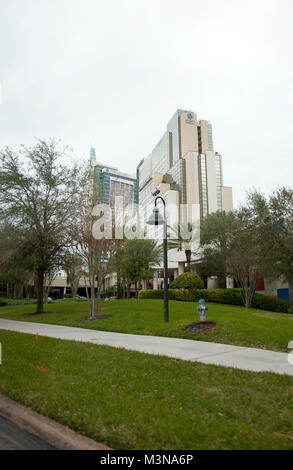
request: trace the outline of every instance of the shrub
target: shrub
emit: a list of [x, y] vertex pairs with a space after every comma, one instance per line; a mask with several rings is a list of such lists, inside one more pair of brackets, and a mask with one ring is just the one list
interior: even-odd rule
[[[193, 301], [194, 299], [194, 295], [192, 291], [185, 289], [169, 289], [168, 292], [169, 300], [189, 301]], [[158, 290], [141, 290], [140, 289], [138, 298], [141, 299], [163, 299], [164, 297], [164, 292], [163, 288]]]
[[204, 287], [203, 281], [196, 275], [192, 273], [187, 272], [180, 275], [175, 279], [174, 279], [170, 285], [171, 290], [172, 289], [203, 289]]
[[200, 300], [198, 299], [203, 298], [209, 302], [222, 303], [236, 305], [243, 305], [243, 301], [241, 295], [241, 289], [222, 289], [205, 289], [199, 290], [194, 293], [195, 297], [195, 300]]
[[289, 305], [290, 307], [289, 302], [288, 302], [284, 300], [267, 296], [260, 294], [256, 294], [253, 296], [252, 303], [252, 307], [270, 311], [286, 313], [288, 313]]
[[3, 300], [0, 300], [0, 308], [2, 306], [6, 306], [7, 304], [7, 302]]
[[[190, 301], [197, 301], [202, 298], [209, 302], [221, 303], [235, 305], [243, 305], [243, 302], [241, 294], [241, 289], [236, 288], [232, 289], [188, 289], [169, 289], [169, 300]], [[252, 302], [252, 307], [264, 310], [276, 312], [288, 313], [289, 303], [281, 299], [274, 298], [255, 293], [253, 297]], [[164, 299], [164, 291], [162, 290], [141, 290], [139, 293], [139, 299]]]

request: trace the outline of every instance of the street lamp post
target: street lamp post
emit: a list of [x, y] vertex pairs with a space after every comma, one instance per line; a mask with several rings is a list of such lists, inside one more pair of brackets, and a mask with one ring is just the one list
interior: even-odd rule
[[[147, 224], [156, 226], [163, 225], [163, 241], [164, 263], [164, 321], [167, 322], [169, 321], [168, 302], [168, 267], [167, 244], [167, 226], [166, 209], [165, 200], [160, 196], [155, 197], [155, 207], [152, 214], [147, 222]], [[162, 218], [157, 207], [157, 202], [159, 199], [163, 202], [164, 210], [164, 217]]]

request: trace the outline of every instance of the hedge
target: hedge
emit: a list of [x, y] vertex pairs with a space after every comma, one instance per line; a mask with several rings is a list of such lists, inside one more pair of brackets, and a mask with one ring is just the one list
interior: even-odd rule
[[[193, 291], [185, 289], [169, 289], [168, 292], [168, 296], [170, 300], [191, 301], [195, 301], [194, 294], [195, 291]], [[141, 299], [163, 299], [164, 297], [164, 292], [163, 288], [158, 290], [140, 290], [139, 293], [138, 298]]]
[[[201, 298], [203, 298], [207, 301], [211, 302], [238, 305], [243, 305], [243, 302], [241, 294], [241, 289], [236, 288], [232, 289], [200, 289], [196, 290], [178, 289], [169, 289], [168, 291], [170, 300], [189, 301], [197, 301]], [[279, 299], [266, 296], [257, 293], [253, 295], [252, 303], [252, 307], [268, 311], [288, 313], [289, 302]], [[163, 299], [164, 295], [164, 290], [143, 290], [139, 291], [139, 299]]]

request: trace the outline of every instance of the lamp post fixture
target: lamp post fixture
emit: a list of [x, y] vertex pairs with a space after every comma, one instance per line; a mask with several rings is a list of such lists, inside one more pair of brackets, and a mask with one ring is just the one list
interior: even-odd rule
[[[155, 206], [152, 214], [147, 222], [147, 224], [156, 226], [163, 225], [163, 240], [164, 262], [164, 321], [167, 322], [169, 321], [168, 302], [168, 268], [167, 245], [167, 226], [166, 209], [166, 205], [164, 199], [160, 196], [155, 197]], [[157, 206], [157, 202], [159, 199], [163, 202], [164, 208], [164, 217], [162, 217]]]

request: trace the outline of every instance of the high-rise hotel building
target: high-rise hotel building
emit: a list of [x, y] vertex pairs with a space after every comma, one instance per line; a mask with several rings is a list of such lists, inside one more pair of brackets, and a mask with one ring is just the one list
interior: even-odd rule
[[123, 208], [130, 206], [138, 203], [138, 189], [136, 176], [118, 171], [118, 168], [101, 163], [96, 160], [96, 153], [94, 148], [90, 148], [90, 159], [93, 178], [94, 189], [98, 196], [98, 200], [100, 203], [109, 204], [112, 209], [117, 205], [117, 200], [120, 200]]
[[[212, 129], [212, 125], [207, 120], [198, 120], [196, 115], [193, 111], [177, 110], [168, 123], [165, 133], [149, 155], [141, 160], [137, 168], [139, 203], [143, 207], [147, 218], [154, 206], [154, 191], [159, 190], [167, 205], [171, 205], [177, 208], [176, 218], [178, 222], [193, 222], [192, 206], [196, 206], [200, 218], [219, 210], [229, 211], [233, 210], [232, 197], [232, 188], [223, 185], [222, 156], [214, 150]], [[183, 262], [184, 254], [177, 256], [170, 254], [172, 267], [172, 259]], [[172, 221], [168, 220], [168, 224], [172, 225]]]
[[[232, 188], [223, 186], [222, 156], [214, 151], [212, 129], [211, 124], [205, 120], [198, 120], [194, 112], [181, 110], [177, 110], [167, 125], [166, 131], [151, 153], [139, 163], [137, 170], [139, 194], [139, 204], [146, 204], [153, 199], [152, 193], [156, 189], [160, 189], [161, 195], [170, 191], [172, 202], [176, 201], [180, 204], [199, 204], [201, 216], [220, 210], [231, 211], [233, 207], [232, 202]], [[181, 221], [184, 214], [180, 214]]]

